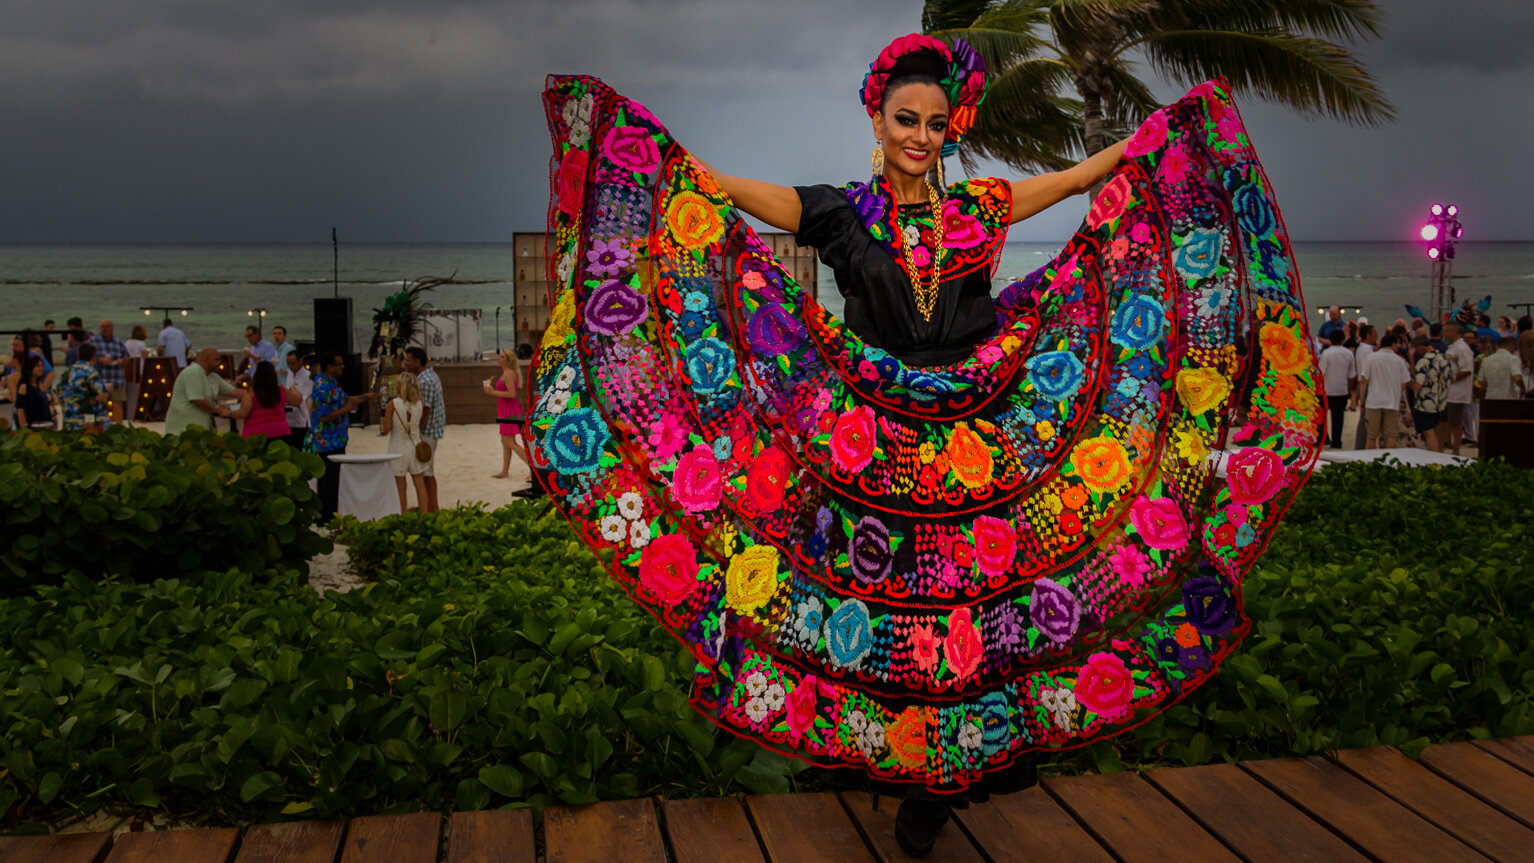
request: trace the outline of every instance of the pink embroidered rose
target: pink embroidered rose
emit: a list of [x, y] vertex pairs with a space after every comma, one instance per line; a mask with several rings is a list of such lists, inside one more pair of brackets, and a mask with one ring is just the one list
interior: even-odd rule
[[556, 185], [559, 201], [559, 207], [562, 212], [573, 218], [579, 213], [589, 156], [586, 150], [571, 148], [561, 161], [556, 178]]
[[983, 225], [974, 217], [961, 212], [958, 201], [949, 198], [943, 205], [944, 237], [943, 246], [947, 248], [971, 248], [985, 243], [987, 238]]
[[716, 508], [721, 498], [721, 473], [719, 465], [711, 449], [704, 446], [697, 446], [680, 458], [672, 476], [672, 492], [678, 503], [688, 512], [699, 512]]
[[938, 652], [939, 640], [935, 635], [932, 626], [914, 626], [909, 636], [909, 642], [912, 657], [919, 669], [925, 672], [933, 672], [939, 664], [939, 656]]
[[983, 657], [984, 651], [981, 633], [973, 623], [971, 608], [960, 608], [950, 613], [948, 633], [944, 641], [944, 646], [947, 656], [949, 669], [960, 679], [970, 676], [974, 673]]
[[790, 465], [788, 456], [781, 447], [773, 446], [761, 453], [750, 465], [747, 472], [746, 485], [746, 497], [758, 513], [770, 513], [779, 509], [784, 499], [789, 477]]
[[1010, 569], [1014, 562], [1016, 554], [1016, 531], [1007, 521], [989, 516], [978, 516], [974, 522], [973, 531], [975, 552], [981, 571], [988, 576], [1001, 576]]
[[1121, 173], [1105, 186], [1093, 202], [1086, 220], [1089, 227], [1095, 229], [1123, 214], [1127, 206], [1132, 192], [1128, 179]]
[[830, 446], [833, 463], [841, 469], [850, 473], [860, 472], [872, 462], [877, 441], [874, 414], [871, 407], [865, 405], [854, 408], [839, 417], [831, 434]]
[[699, 566], [695, 549], [689, 540], [680, 534], [664, 533], [652, 540], [642, 551], [639, 567], [640, 582], [667, 603], [674, 605], [686, 599], [698, 586], [697, 577]]
[[1114, 654], [1099, 652], [1091, 655], [1084, 666], [1080, 668], [1074, 690], [1077, 702], [1092, 712], [1106, 719], [1116, 719], [1125, 715], [1133, 694], [1133, 680], [1129, 671], [1120, 657]]
[[807, 675], [788, 695], [786, 700], [787, 718], [790, 734], [795, 739], [800, 738], [813, 726], [817, 711], [818, 693], [820, 683], [815, 675]]
[[1130, 520], [1146, 544], [1152, 548], [1172, 550], [1184, 547], [1188, 539], [1188, 529], [1179, 506], [1168, 497], [1148, 498], [1142, 495], [1135, 500], [1130, 511]]
[[1257, 447], [1248, 447], [1240, 450], [1231, 457], [1227, 465], [1227, 480], [1230, 488], [1232, 501], [1237, 504], [1250, 505], [1265, 502], [1278, 492], [1285, 482], [1285, 473], [1281, 458], [1273, 451]]
[[1150, 115], [1139, 128], [1126, 147], [1124, 153], [1125, 157], [1137, 157], [1153, 151], [1166, 142], [1168, 127], [1165, 110], [1159, 110]]
[[602, 143], [603, 154], [611, 161], [620, 168], [640, 173], [647, 173], [654, 170], [659, 166], [660, 158], [658, 147], [648, 130], [633, 126], [614, 126]]

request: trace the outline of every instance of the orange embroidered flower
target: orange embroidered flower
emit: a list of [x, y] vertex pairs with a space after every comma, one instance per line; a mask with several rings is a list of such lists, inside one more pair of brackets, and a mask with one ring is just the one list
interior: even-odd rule
[[1065, 507], [1074, 510], [1079, 509], [1088, 502], [1089, 498], [1087, 492], [1079, 486], [1072, 485], [1063, 490], [1059, 496], [1061, 501]]
[[1267, 401], [1275, 407], [1281, 410], [1299, 410], [1298, 399], [1302, 388], [1300, 380], [1296, 375], [1280, 375], [1272, 380], [1267, 393]]
[[1296, 374], [1305, 370], [1311, 365], [1311, 352], [1291, 329], [1280, 324], [1268, 323], [1262, 327], [1259, 339], [1264, 356], [1273, 370], [1283, 374]]
[[893, 723], [888, 726], [886, 735], [887, 743], [899, 763], [905, 768], [914, 770], [923, 768], [927, 760], [926, 722], [921, 710], [915, 707], [908, 707]]
[[1176, 374], [1176, 390], [1184, 405], [1193, 414], [1198, 415], [1217, 408], [1229, 395], [1231, 388], [1229, 380], [1212, 367], [1183, 368]]
[[1188, 648], [1198, 646], [1201, 642], [1200, 636], [1196, 629], [1190, 624], [1185, 623], [1178, 626], [1174, 632], [1175, 640], [1181, 647]]
[[672, 197], [666, 209], [665, 218], [668, 229], [678, 244], [689, 250], [700, 250], [717, 241], [723, 235], [724, 223], [715, 204], [696, 192], [684, 191]]
[[1132, 468], [1123, 445], [1118, 440], [1107, 437], [1095, 437], [1080, 441], [1072, 451], [1071, 460], [1077, 474], [1089, 488], [1100, 493], [1116, 492], [1131, 480]]
[[971, 489], [983, 488], [992, 482], [994, 462], [991, 451], [982, 438], [963, 421], [954, 427], [944, 453], [948, 457], [953, 474], [962, 484]]

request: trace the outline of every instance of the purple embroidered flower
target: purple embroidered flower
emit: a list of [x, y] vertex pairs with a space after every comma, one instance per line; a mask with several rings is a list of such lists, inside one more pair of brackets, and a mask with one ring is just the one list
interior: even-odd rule
[[585, 317], [590, 330], [604, 335], [615, 336], [628, 332], [646, 319], [648, 312], [648, 303], [647, 299], [619, 280], [608, 280], [591, 292], [585, 305]]
[[886, 203], [879, 190], [868, 184], [854, 183], [845, 191], [849, 201], [865, 225], [871, 225], [882, 220], [886, 212]]
[[1197, 576], [1185, 583], [1182, 588], [1184, 606], [1188, 621], [1202, 634], [1213, 635], [1225, 633], [1231, 630], [1235, 623], [1235, 608], [1219, 577]]
[[882, 522], [873, 517], [864, 517], [854, 528], [848, 552], [849, 564], [855, 576], [864, 584], [876, 584], [883, 581], [889, 574], [892, 563], [889, 532]]
[[607, 241], [598, 239], [594, 242], [593, 247], [586, 255], [588, 262], [588, 272], [596, 276], [617, 276], [622, 270], [632, 266], [634, 259], [633, 251], [623, 247], [623, 240], [615, 238]]
[[821, 506], [816, 513], [816, 526], [819, 531], [823, 532], [829, 529], [832, 523], [833, 516], [831, 510], [825, 506]]
[[1066, 644], [1076, 633], [1080, 619], [1080, 606], [1076, 598], [1068, 589], [1049, 579], [1039, 578], [1034, 584], [1029, 607], [1030, 619], [1043, 635], [1055, 644]]
[[1004, 605], [994, 614], [986, 642], [1008, 648], [1015, 648], [1023, 642], [1024, 628], [1020, 616], [1015, 608], [1010, 605]]
[[805, 340], [806, 332], [802, 324], [779, 303], [769, 303], [760, 307], [752, 316], [748, 324], [748, 335], [754, 349], [760, 354], [766, 356], [778, 356], [796, 350]]
[[1200, 644], [1195, 646], [1183, 649], [1180, 658], [1180, 664], [1185, 669], [1196, 670], [1208, 668], [1211, 663], [1209, 654], [1206, 648]]

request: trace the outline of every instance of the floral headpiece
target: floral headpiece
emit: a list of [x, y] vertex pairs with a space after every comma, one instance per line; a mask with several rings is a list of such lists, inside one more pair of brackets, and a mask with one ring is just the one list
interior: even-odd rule
[[914, 53], [928, 51], [935, 53], [947, 67], [947, 74], [939, 81], [952, 108], [942, 150], [943, 156], [952, 155], [960, 141], [973, 124], [977, 108], [983, 101], [987, 86], [984, 60], [967, 42], [956, 38], [952, 47], [934, 37], [922, 34], [910, 34], [896, 39], [882, 50], [865, 76], [860, 93], [861, 100], [871, 118], [879, 111], [890, 75], [899, 60]]

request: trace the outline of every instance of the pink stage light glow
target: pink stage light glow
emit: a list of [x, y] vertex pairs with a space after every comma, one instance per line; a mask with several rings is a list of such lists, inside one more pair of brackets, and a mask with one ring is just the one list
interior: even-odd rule
[[1447, 213], [1450, 217], [1457, 215], [1457, 206], [1453, 205], [1449, 205], [1447, 209]]
[[1428, 256], [1432, 259], [1436, 260], [1439, 256], [1439, 250], [1436, 246], [1428, 249]]
[[1443, 211], [1443, 205], [1436, 203], [1432, 205], [1431, 210], [1432, 215], [1437, 216], [1442, 215]]
[[1428, 241], [1432, 241], [1437, 239], [1439, 235], [1439, 228], [1435, 225], [1430, 224], [1422, 227], [1420, 234], [1423, 240]]

